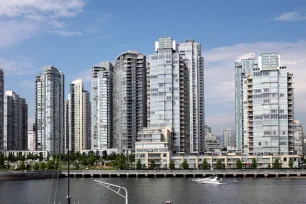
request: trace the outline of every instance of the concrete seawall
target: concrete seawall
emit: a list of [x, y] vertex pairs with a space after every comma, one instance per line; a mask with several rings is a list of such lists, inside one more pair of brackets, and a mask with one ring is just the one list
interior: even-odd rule
[[[19, 180], [39, 179], [43, 179], [52, 178], [52, 176], [56, 177], [57, 173], [58, 172], [46, 171], [31, 171], [27, 172], [19, 171], [11, 171], [7, 172], [0, 172], [0, 181], [4, 181]], [[61, 175], [61, 172], [60, 173]]]
[[[301, 178], [306, 176], [306, 170], [300, 169], [256, 169], [236, 170], [214, 170], [213, 171], [207, 170], [109, 170], [111, 171], [105, 170], [73, 170], [69, 172], [69, 177], [90, 177], [94, 178], [101, 177], [99, 178], [106, 177], [127, 177], [125, 178], [134, 177], [156, 177], [154, 178], [161, 177], [205, 177], [217, 175], [217, 176], [225, 178], [228, 177], [251, 177], [256, 178], [261, 177], [265, 178], [274, 177], [301, 177]], [[62, 171], [62, 176], [67, 177], [68, 175], [68, 171]]]

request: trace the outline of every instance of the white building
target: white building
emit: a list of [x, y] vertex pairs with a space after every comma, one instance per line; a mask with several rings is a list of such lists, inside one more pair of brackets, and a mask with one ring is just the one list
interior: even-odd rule
[[228, 128], [227, 128], [223, 130], [223, 146], [226, 147], [235, 147], [235, 138], [233, 130], [232, 130]]
[[28, 151], [36, 151], [36, 132], [34, 131], [28, 131], [28, 138], [27, 136], [28, 140]]
[[64, 81], [64, 74], [56, 68], [52, 66], [45, 66], [43, 69], [43, 74], [36, 77], [36, 130], [37, 128], [36, 137], [36, 150], [41, 151], [47, 151], [52, 154], [55, 153], [57, 154], [63, 151], [64, 143]]
[[274, 53], [265, 53], [256, 58], [254, 54], [248, 54], [241, 57], [235, 62], [236, 81], [235, 83], [236, 99], [235, 103], [236, 107], [236, 148], [252, 155], [283, 155], [294, 154], [293, 147], [293, 122], [294, 118], [293, 103], [293, 83], [292, 81], [293, 75], [288, 72], [286, 67], [281, 65], [280, 56]]
[[169, 128], [161, 128], [163, 129], [155, 128], [144, 128], [142, 131], [138, 132], [137, 140], [135, 144], [135, 157], [136, 161], [140, 160], [143, 165], [149, 168], [152, 161], [153, 160], [155, 161], [154, 162], [157, 167], [165, 168], [169, 167], [168, 165], [170, 161], [171, 151], [170, 152], [171, 142], [171, 132]]
[[304, 129], [303, 124], [301, 124], [299, 120], [295, 120], [294, 123], [294, 136], [293, 140], [294, 148], [294, 154], [301, 156], [303, 155], [304, 149]]
[[103, 150], [108, 149], [112, 147], [112, 142], [113, 136], [112, 138], [113, 128], [113, 119], [112, 115], [113, 111], [113, 98], [112, 89], [113, 65], [109, 62], [102, 62], [97, 66], [92, 67], [92, 89], [91, 124], [91, 150]]
[[74, 152], [79, 152], [90, 148], [89, 139], [91, 137], [90, 112], [90, 101], [89, 92], [85, 91], [83, 81], [80, 79], [71, 82], [68, 97], [68, 116], [69, 126], [68, 124], [69, 132], [69, 149]]

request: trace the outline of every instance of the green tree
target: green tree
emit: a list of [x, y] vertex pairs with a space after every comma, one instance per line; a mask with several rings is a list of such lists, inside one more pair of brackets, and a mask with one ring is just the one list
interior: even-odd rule
[[88, 160], [88, 162], [91, 166], [92, 165], [94, 164], [96, 160], [96, 156], [92, 154], [91, 154]]
[[220, 159], [218, 159], [216, 165], [216, 169], [222, 169], [223, 167], [222, 160]]
[[293, 165], [294, 163], [292, 159], [289, 159], [289, 168], [293, 168]]
[[4, 155], [3, 153], [0, 153], [0, 167], [1, 169], [4, 168], [5, 164], [4, 165], [5, 160]]
[[46, 168], [46, 163], [45, 162], [41, 162], [39, 165], [39, 169], [41, 170], [45, 170]]
[[126, 167], [126, 159], [124, 155], [118, 155], [117, 160], [119, 170], [120, 169], [125, 169]]
[[35, 162], [34, 166], [33, 164], [33, 169], [35, 170], [39, 170], [39, 166], [38, 163]]
[[137, 170], [138, 170], [142, 169], [142, 165], [140, 159], [138, 159], [136, 166]]
[[274, 168], [281, 168], [281, 164], [279, 159], [277, 158], [276, 158], [272, 166]]
[[135, 162], [135, 154], [130, 154], [128, 157], [129, 161], [131, 165]]
[[202, 169], [207, 169], [208, 167], [208, 163], [206, 159], [204, 159], [202, 163]]
[[183, 169], [188, 169], [189, 166], [186, 160], [184, 159], [181, 165]]
[[257, 162], [256, 158], [253, 158], [252, 161], [251, 167], [254, 169], [258, 168], [257, 167]]
[[155, 169], [156, 167], [155, 161], [153, 160], [151, 160], [150, 163], [150, 169]]
[[24, 161], [21, 161], [20, 166], [19, 164], [19, 169], [22, 170], [24, 170], [26, 168], [25, 165]]
[[176, 168], [175, 167], [174, 161], [172, 160], [170, 160], [169, 168], [172, 169]]
[[76, 169], [79, 169], [80, 166], [78, 162], [75, 162], [74, 165]]
[[42, 161], [43, 159], [43, 153], [41, 151], [39, 154], [39, 161]]
[[54, 167], [54, 160], [49, 160], [47, 163], [47, 169], [50, 169], [48, 170], [53, 169], [54, 169], [55, 165]]
[[239, 158], [236, 162], [236, 168], [241, 169], [242, 169], [243, 165], [243, 164]]

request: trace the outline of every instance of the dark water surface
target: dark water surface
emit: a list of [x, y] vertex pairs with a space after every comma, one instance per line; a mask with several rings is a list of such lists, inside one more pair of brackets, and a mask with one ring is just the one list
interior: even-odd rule
[[[229, 178], [224, 180], [224, 185], [198, 184], [194, 182], [190, 178], [104, 178], [96, 180], [101, 180], [126, 187], [129, 194], [129, 204], [164, 204], [166, 200], [171, 200], [173, 204], [248, 204], [275, 204], [306, 203], [306, 178], [270, 178], [266, 179], [262, 178], [255, 179], [251, 178], [242, 179], [237, 179], [237, 183], [233, 183], [233, 179]], [[0, 181], [0, 204], [54, 204], [56, 180], [46, 179], [48, 180], [5, 181]], [[94, 179], [88, 178], [71, 178], [71, 187], [72, 203], [83, 204], [124, 204], [124, 199], [105, 188], [94, 183]], [[65, 199], [67, 192], [67, 179], [60, 179], [57, 186], [55, 203], [65, 204]], [[53, 188], [50, 194], [51, 181]]]

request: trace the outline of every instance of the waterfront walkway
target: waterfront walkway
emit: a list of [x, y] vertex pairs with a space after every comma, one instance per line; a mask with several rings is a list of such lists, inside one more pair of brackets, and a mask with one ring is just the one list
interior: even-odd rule
[[[238, 169], [224, 169], [222, 170], [212, 170], [214, 171], [208, 170], [71, 170], [69, 174], [70, 177], [101, 177], [99, 178], [106, 177], [156, 177], [205, 177], [212, 176], [216, 175], [220, 177], [256, 177], [254, 178], [261, 177], [266, 177], [264, 178], [273, 177], [302, 177], [300, 176], [306, 177], [306, 170], [302, 169]], [[68, 177], [68, 172], [62, 169], [62, 176]]]

